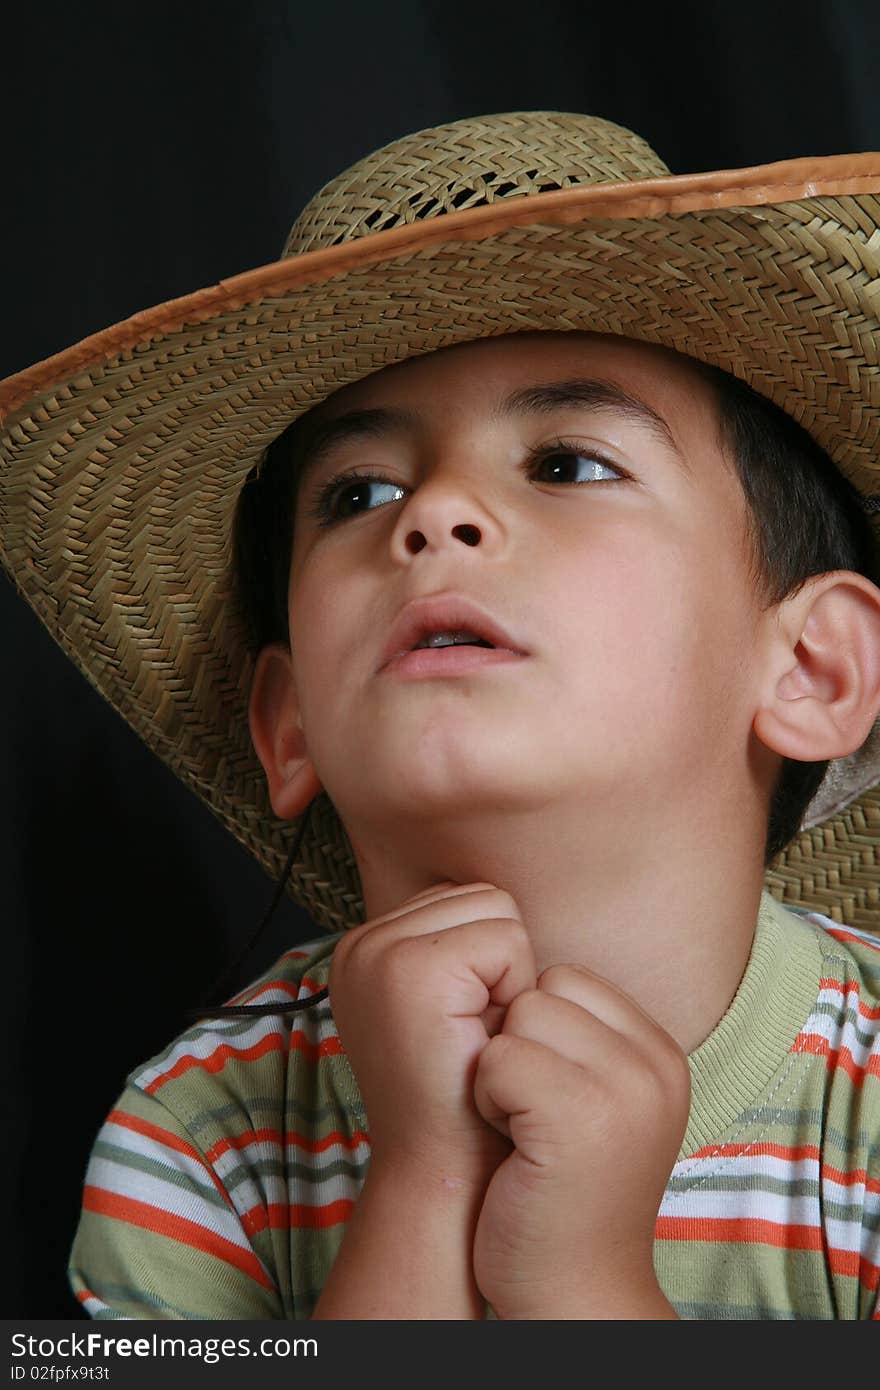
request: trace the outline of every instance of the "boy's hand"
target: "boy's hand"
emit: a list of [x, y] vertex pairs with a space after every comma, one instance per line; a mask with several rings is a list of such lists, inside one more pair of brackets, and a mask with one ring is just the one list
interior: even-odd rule
[[395, 910], [349, 931], [336, 946], [329, 976], [329, 995], [339, 1034], [361, 1090], [370, 1126], [371, 1165], [449, 1187], [479, 1189], [480, 1198], [492, 1173], [512, 1145], [480, 1116], [473, 1094], [477, 1061], [513, 998], [537, 983], [534, 953], [515, 902], [507, 892], [486, 883], [459, 884], [443, 883], [407, 900]]
[[690, 1076], [685, 1052], [628, 995], [581, 966], [558, 965], [545, 969], [534, 988], [521, 993], [508, 1008], [502, 1029], [481, 1051], [474, 1093], [481, 1114], [516, 1145], [489, 1182], [478, 1222], [474, 1246], [474, 1274], [480, 1290], [500, 1318], [655, 1318], [676, 1316], [656, 1283], [652, 1254], [656, 1216], [686, 1128], [690, 1099]]

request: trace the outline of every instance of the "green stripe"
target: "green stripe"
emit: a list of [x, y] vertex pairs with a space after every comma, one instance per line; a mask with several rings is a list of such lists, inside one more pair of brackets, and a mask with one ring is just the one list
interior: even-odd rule
[[107, 1159], [121, 1167], [159, 1179], [183, 1190], [197, 1194], [207, 1205], [228, 1212], [228, 1205], [217, 1190], [210, 1175], [210, 1171], [206, 1171], [204, 1184], [198, 1183], [190, 1173], [143, 1154], [119, 1148], [98, 1139], [92, 1152], [98, 1157]]
[[259, 1159], [242, 1164], [224, 1174], [223, 1181], [230, 1196], [243, 1184], [256, 1178], [271, 1178], [289, 1182], [307, 1181], [314, 1186], [320, 1186], [341, 1175], [356, 1181], [364, 1179], [369, 1162], [357, 1163], [340, 1158], [317, 1170], [306, 1163], [284, 1163], [280, 1157], [275, 1159]]
[[847, 1008], [842, 1013], [829, 1002], [820, 1002], [815, 1011], [815, 1015], [831, 1018], [835, 1024], [835, 1031], [839, 1032], [842, 1038], [845, 1027], [851, 1039], [854, 1034], [861, 1047], [871, 1048], [875, 1035], [862, 1025], [861, 1018], [857, 1009]]

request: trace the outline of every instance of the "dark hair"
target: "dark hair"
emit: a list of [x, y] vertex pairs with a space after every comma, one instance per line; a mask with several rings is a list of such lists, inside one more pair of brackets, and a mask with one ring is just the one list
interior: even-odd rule
[[[691, 360], [715, 393], [719, 413], [720, 441], [744, 489], [753, 583], [765, 610], [796, 594], [810, 577], [837, 570], [856, 571], [880, 586], [880, 560], [866, 509], [858, 492], [804, 428], [777, 406], [725, 371]], [[234, 579], [254, 654], [271, 641], [289, 642], [287, 597], [299, 462], [321, 417], [313, 409], [290, 426], [268, 448], [261, 466], [250, 474], [239, 497], [234, 530]], [[829, 762], [806, 762], [784, 758], [770, 800], [765, 850], [765, 868], [798, 835], [805, 811], [823, 779]], [[244, 1006], [213, 1013], [284, 1012], [276, 1006]]]
[[[804, 428], [784, 411], [733, 376], [717, 368], [695, 364], [714, 388], [719, 409], [722, 444], [733, 465], [745, 493], [747, 524], [752, 554], [752, 577], [765, 610], [796, 594], [810, 577], [838, 570], [855, 571], [880, 587], [880, 556], [862, 496]], [[822, 781], [829, 761], [807, 762], [783, 758], [770, 802], [764, 862], [766, 867], [798, 835], [804, 815]]]

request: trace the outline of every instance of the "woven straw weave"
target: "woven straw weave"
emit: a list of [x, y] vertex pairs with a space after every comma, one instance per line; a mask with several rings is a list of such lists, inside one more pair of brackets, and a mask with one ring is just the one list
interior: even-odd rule
[[526, 112], [495, 119], [493, 144], [487, 146], [485, 122], [464, 120], [400, 139], [372, 153], [323, 187], [300, 214], [291, 230], [282, 254], [287, 256], [336, 245], [367, 234], [516, 196], [525, 196], [584, 184], [653, 178], [670, 171], [641, 137], [613, 123], [593, 118], [593, 129], [602, 136], [602, 146], [585, 146], [583, 118], [555, 112], [539, 113]]
[[[369, 157], [314, 198], [290, 232], [287, 259], [129, 320], [8, 382], [0, 393], [0, 529], [3, 563], [50, 631], [94, 685], [271, 873], [280, 873], [295, 826], [275, 819], [248, 732], [247, 701], [252, 662], [231, 582], [232, 519], [237, 492], [270, 443], [294, 418], [344, 385], [417, 353], [513, 331], [582, 330], [624, 334], [699, 357], [743, 379], [800, 418], [865, 496], [879, 495], [880, 162], [861, 155], [807, 185], [799, 163], [676, 181], [639, 138], [591, 118], [515, 113], [419, 132]], [[768, 882], [776, 895], [858, 925], [878, 927], [880, 808], [873, 774], [856, 803], [800, 837], [774, 865]], [[289, 888], [320, 925], [334, 931], [363, 919], [360, 884], [347, 837], [326, 795], [319, 798]]]
[[815, 909], [839, 922], [867, 930], [880, 931], [880, 787], [864, 793], [844, 811], [809, 830], [803, 831], [769, 867], [765, 880], [770, 893], [781, 902]]

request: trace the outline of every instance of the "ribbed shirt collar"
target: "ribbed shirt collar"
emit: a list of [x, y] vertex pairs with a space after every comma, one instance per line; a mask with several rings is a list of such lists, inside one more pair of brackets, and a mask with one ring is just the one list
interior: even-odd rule
[[761, 896], [754, 938], [746, 969], [730, 1006], [711, 1033], [689, 1056], [692, 1085], [691, 1109], [686, 1133], [679, 1155], [680, 1160], [721, 1137], [741, 1112], [758, 1103], [771, 1079], [790, 1050], [816, 1000], [820, 981], [821, 952], [815, 927], [784, 909], [765, 888]]

